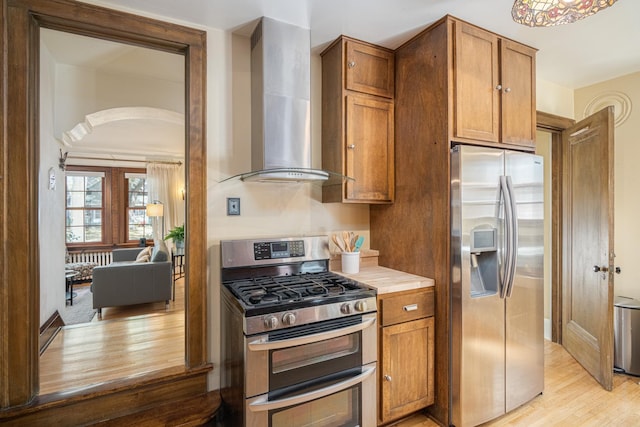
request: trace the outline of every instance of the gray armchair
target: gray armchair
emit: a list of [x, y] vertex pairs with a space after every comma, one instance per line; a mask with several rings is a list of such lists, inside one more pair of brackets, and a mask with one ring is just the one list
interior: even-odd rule
[[171, 297], [172, 287], [171, 264], [166, 248], [155, 247], [150, 262], [135, 262], [137, 255], [144, 248], [118, 249], [113, 250], [112, 256], [113, 262], [106, 266], [95, 267], [93, 271], [93, 281], [91, 288], [93, 295], [93, 308], [98, 309], [99, 319], [102, 314], [102, 308], [163, 301], [168, 304]]

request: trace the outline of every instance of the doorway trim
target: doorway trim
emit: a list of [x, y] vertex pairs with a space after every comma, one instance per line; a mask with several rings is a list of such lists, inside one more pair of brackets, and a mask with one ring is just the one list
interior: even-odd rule
[[207, 324], [206, 231], [206, 32], [71, 0], [0, 0], [0, 17], [3, 29], [0, 33], [0, 68], [2, 77], [0, 87], [0, 147], [4, 160], [0, 165], [0, 208], [2, 248], [2, 281], [0, 287], [0, 384], [0, 410], [34, 403], [38, 392], [39, 374], [38, 330], [39, 325], [38, 167], [39, 45], [40, 28], [46, 28], [180, 54], [185, 57], [185, 122], [186, 204], [185, 213], [186, 239], [189, 261], [186, 267], [185, 294], [185, 375], [193, 377], [197, 373], [205, 376], [204, 385], [206, 389], [206, 373], [211, 367], [207, 360]]
[[552, 254], [551, 289], [551, 318], [552, 341], [562, 344], [562, 272], [563, 238], [562, 231], [563, 201], [562, 175], [563, 171], [562, 162], [564, 151], [562, 141], [562, 131], [574, 124], [575, 120], [543, 112], [537, 110], [537, 130], [551, 133], [552, 165], [552, 214], [551, 223], [552, 242], [551, 246]]

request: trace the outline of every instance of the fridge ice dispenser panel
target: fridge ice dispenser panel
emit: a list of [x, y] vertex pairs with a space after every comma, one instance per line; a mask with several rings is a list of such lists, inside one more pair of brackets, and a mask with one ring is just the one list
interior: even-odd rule
[[497, 241], [497, 229], [492, 227], [480, 226], [471, 230], [470, 241], [470, 266], [471, 270], [470, 275], [471, 279], [470, 296], [473, 298], [483, 297], [497, 294], [498, 290], [498, 264]]

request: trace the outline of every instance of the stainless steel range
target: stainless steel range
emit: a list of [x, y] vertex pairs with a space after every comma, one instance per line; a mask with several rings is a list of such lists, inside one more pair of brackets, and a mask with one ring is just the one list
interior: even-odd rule
[[222, 316], [222, 395], [225, 405], [225, 425], [254, 427], [309, 426], [376, 426], [376, 379], [377, 339], [375, 291], [360, 283], [328, 271], [329, 250], [327, 236], [314, 237], [221, 241]]

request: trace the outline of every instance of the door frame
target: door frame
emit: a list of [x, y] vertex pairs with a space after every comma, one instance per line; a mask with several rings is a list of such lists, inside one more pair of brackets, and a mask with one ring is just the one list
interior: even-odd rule
[[0, 409], [23, 406], [36, 400], [39, 384], [39, 247], [38, 243], [39, 99], [39, 29], [46, 28], [176, 53], [185, 56], [185, 119], [186, 207], [185, 224], [188, 231], [185, 243], [189, 254], [185, 283], [185, 373], [206, 372], [210, 367], [207, 358], [207, 318], [206, 185], [206, 32], [72, 0], [0, 0], [0, 18], [3, 30], [0, 34], [0, 99], [0, 145], [3, 161], [0, 165], [0, 236], [2, 240], [0, 298], [0, 385]]
[[563, 228], [562, 224], [563, 218], [563, 156], [566, 151], [563, 147], [562, 138], [562, 131], [575, 124], [575, 120], [543, 112], [537, 110], [537, 130], [551, 133], [552, 142], [552, 197], [552, 208], [551, 229], [552, 239], [551, 248], [552, 252], [551, 281], [551, 321], [552, 341], [562, 345], [562, 295], [563, 289], [562, 282], [563, 242]]

